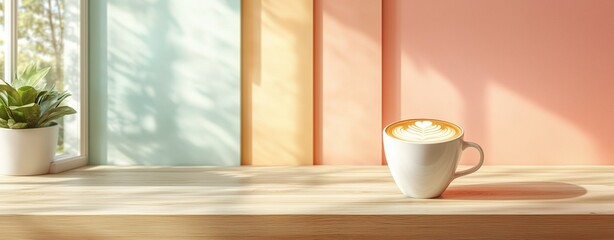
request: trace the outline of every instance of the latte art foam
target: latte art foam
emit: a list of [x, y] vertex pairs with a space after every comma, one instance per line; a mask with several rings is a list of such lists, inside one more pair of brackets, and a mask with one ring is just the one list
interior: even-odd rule
[[413, 142], [439, 142], [456, 138], [461, 134], [460, 128], [444, 121], [434, 120], [409, 120], [390, 125], [386, 131], [389, 135], [398, 139]]

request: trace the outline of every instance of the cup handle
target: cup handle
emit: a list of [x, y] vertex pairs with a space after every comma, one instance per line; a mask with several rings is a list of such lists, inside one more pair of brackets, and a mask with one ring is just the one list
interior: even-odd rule
[[484, 154], [482, 148], [476, 143], [463, 141], [462, 148], [463, 152], [467, 147], [472, 147], [478, 150], [480, 154], [480, 158], [479, 163], [475, 166], [468, 169], [457, 172], [454, 174], [454, 178], [456, 178], [470, 174], [475, 172], [483, 165], [484, 159]]

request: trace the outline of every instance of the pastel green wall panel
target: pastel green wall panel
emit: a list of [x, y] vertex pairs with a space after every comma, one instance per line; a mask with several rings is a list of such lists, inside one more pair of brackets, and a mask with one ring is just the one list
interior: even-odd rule
[[93, 0], [89, 2], [90, 52], [89, 90], [90, 104], [90, 164], [135, 165], [240, 165], [240, 0]]

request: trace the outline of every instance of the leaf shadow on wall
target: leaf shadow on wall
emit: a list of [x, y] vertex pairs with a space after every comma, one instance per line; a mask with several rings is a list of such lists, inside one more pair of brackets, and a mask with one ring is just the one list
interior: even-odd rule
[[613, 164], [614, 144], [611, 140], [614, 132], [611, 122], [614, 118], [614, 103], [611, 96], [614, 55], [614, 27], [611, 23], [614, 1], [565, 1], [561, 4], [552, 5], [550, 1], [498, 1], [476, 0], [459, 2], [410, 0], [383, 2], [398, 5], [398, 50], [401, 54], [398, 59], [402, 78], [393, 79], [399, 87], [400, 102], [397, 107], [404, 118], [425, 115], [443, 118], [460, 123], [466, 129], [466, 138], [482, 144], [487, 154], [487, 164]]
[[[145, 4], [141, 1], [109, 1], [109, 11], [113, 11], [108, 20], [108, 53], [107, 120], [108, 164], [133, 165], [239, 165], [239, 92], [238, 25], [233, 27], [237, 33], [232, 33], [233, 25], [217, 19], [238, 18], [240, 9], [238, 1], [211, 1], [206, 4], [194, 4], [164, 0], [152, 0]], [[192, 14], [200, 10], [212, 17], [197, 23], [190, 17], [176, 15], [181, 13]], [[222, 30], [227, 27], [232, 30]]]

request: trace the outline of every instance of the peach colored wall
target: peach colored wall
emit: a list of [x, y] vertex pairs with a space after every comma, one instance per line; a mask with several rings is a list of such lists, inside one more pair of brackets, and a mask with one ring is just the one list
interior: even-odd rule
[[242, 165], [311, 165], [313, 161], [313, 19], [313, 0], [242, 0], [242, 113], [242, 145]]
[[315, 0], [314, 18], [315, 24], [315, 117], [315, 163], [331, 165], [379, 165], [382, 161], [381, 130], [382, 100], [382, 52], [381, 23], [382, 17], [381, 0]]
[[[453, 1], [441, 0], [384, 0], [384, 64], [391, 64], [384, 71], [384, 119], [400, 118], [431, 117], [453, 121], [464, 127], [466, 132], [465, 139], [480, 143], [484, 148], [487, 164], [614, 164], [614, 92], [614, 1], [600, 0], [526, 0], [504, 1], [478, 0]], [[466, 157], [464, 163], [471, 163]]]
[[[382, 6], [382, 93], [382, 129], [389, 124], [401, 119], [400, 82], [401, 82], [400, 59], [401, 54], [400, 33], [400, 23], [399, 19], [401, 12], [399, 8], [399, 2], [395, 0], [384, 0]], [[382, 164], [387, 164], [384, 156], [382, 156]]]

